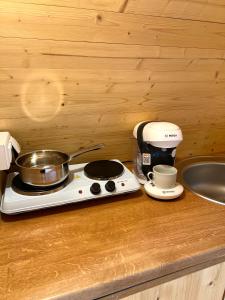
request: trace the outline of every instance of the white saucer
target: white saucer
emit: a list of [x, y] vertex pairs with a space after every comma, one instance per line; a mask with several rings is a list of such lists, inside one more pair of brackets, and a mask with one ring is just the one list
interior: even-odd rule
[[164, 189], [157, 187], [151, 183], [149, 182], [148, 182], [144, 184], [144, 186], [145, 192], [150, 196], [151, 196], [157, 199], [166, 200], [174, 199], [178, 197], [182, 194], [184, 189], [182, 185], [178, 183], [176, 183], [176, 185], [174, 188]]

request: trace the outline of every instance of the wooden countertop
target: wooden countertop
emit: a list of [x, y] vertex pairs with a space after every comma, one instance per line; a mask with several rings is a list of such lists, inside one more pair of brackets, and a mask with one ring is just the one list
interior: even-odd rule
[[46, 299], [50, 298], [65, 299], [95, 299], [162, 276], [218, 258], [225, 260], [225, 206], [218, 205], [199, 198], [188, 191], [178, 200], [170, 202], [156, 201], [145, 195], [143, 190], [132, 194], [65, 206], [16, 216], [1, 216], [0, 225], [0, 299]]

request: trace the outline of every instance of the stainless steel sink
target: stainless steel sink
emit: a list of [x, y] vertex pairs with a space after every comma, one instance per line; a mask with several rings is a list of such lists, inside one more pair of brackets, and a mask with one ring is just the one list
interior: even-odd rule
[[225, 205], [225, 157], [204, 157], [200, 156], [202, 157], [197, 157], [187, 160], [177, 166], [179, 171], [179, 178], [183, 185], [196, 194], [205, 199]]

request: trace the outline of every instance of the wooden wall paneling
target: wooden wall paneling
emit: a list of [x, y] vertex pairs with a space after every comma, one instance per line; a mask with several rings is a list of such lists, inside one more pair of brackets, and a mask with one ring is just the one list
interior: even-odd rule
[[[19, 141], [23, 146], [24, 149], [29, 150], [46, 147], [55, 148], [62, 150], [72, 151], [76, 148], [98, 142], [104, 142], [107, 146], [101, 153], [108, 158], [114, 154], [111, 153], [117, 153], [123, 161], [132, 159], [134, 140], [131, 138], [132, 132], [131, 128], [134, 121], [137, 122], [139, 118], [146, 119], [156, 119], [159, 115], [159, 119], [174, 120], [170, 116], [153, 113], [139, 113], [122, 114], [120, 115], [116, 114], [92, 115], [85, 115], [85, 122], [83, 121], [84, 116], [75, 115], [73, 114], [51, 120], [47, 124], [42, 122], [35, 126], [35, 130], [30, 127], [32, 122], [25, 119], [13, 119], [5, 120], [7, 126], [14, 135], [19, 137]], [[213, 125], [197, 124], [193, 122], [192, 125], [182, 126], [185, 139], [178, 149], [179, 155], [183, 157], [196, 154], [202, 154], [202, 149], [207, 149], [207, 153], [224, 152], [224, 144], [220, 142], [224, 140], [224, 133], [225, 129], [223, 123], [219, 128], [218, 123]], [[77, 124], [82, 123], [82, 127], [74, 127], [74, 119]], [[97, 157], [100, 158], [100, 153], [96, 153], [89, 158]], [[201, 117], [201, 111], [197, 114]], [[175, 111], [175, 112], [178, 116], [179, 112]], [[17, 128], [18, 121], [20, 126]], [[183, 119], [181, 114], [180, 119]]]
[[125, 9], [125, 13], [130, 13], [159, 16], [175, 18], [197, 20], [225, 23], [225, 2], [218, 0], [203, 1], [183, 0], [170, 0], [172, 1], [164, 0], [129, 0]]
[[193, 48], [186, 48], [184, 52], [186, 58], [201, 58], [199, 59], [216, 58], [223, 59], [225, 58], [224, 54], [224, 50], [220, 49], [210, 48], [211, 49]]
[[[175, 47], [143, 45], [123, 44], [92, 43], [88, 42], [63, 41], [47, 40], [44, 41], [33, 38], [29, 39], [4, 37], [0, 37], [1, 46], [0, 49], [1, 67], [8, 68], [6, 67], [16, 68], [18, 65], [10, 65], [10, 60], [14, 59], [14, 63], [16, 62], [16, 58], [21, 59], [26, 59], [31, 58], [34, 56], [55, 56], [59, 58], [62, 56], [68, 56], [72, 59], [74, 57], [82, 57], [89, 58], [87, 57], [112, 58], [137, 58], [141, 59], [148, 58], [173, 58], [178, 59], [182, 58], [193, 59], [214, 59], [212, 58], [223, 60], [225, 57], [225, 50], [219, 49], [212, 49]], [[7, 58], [5, 67], [3, 64], [4, 60], [3, 57]], [[21, 63], [18, 67], [23, 67]], [[34, 66], [28, 65], [31, 67], [36, 67]]]
[[[140, 15], [138, 10], [128, 13], [136, 1], [76, 1], [65, 1], [49, 0], [44, 2], [12, 0], [0, 2], [0, 98], [0, 130], [9, 130], [20, 140], [24, 151], [36, 148], [49, 147], [72, 151], [80, 145], [84, 146], [94, 142], [104, 141], [108, 146], [103, 151], [105, 157], [116, 156], [124, 160], [132, 159], [134, 141], [132, 137], [132, 129], [136, 122], [147, 119], [154, 120], [168, 120], [181, 126], [184, 133], [184, 140], [179, 148], [178, 155], [182, 156], [225, 151], [224, 141], [224, 75], [225, 43], [223, 37], [225, 30], [225, 24], [200, 21], [186, 20]], [[139, 1], [139, 9], [146, 7], [146, 1]], [[97, 152], [86, 156], [91, 159], [98, 156]], [[149, 7], [154, 6], [154, 1], [150, 0]]]
[[105, 12], [53, 6], [49, 7], [44, 5], [26, 4], [16, 4], [1, 0], [0, 7], [1, 22], [5, 25], [0, 27], [0, 35], [4, 37], [14, 37], [58, 40], [81, 41], [131, 44], [156, 45], [180, 47], [215, 48], [224, 50], [225, 46], [225, 42], [222, 37], [225, 29], [225, 24], [186, 20], [147, 16], [131, 14], [121, 14], [110, 12]]
[[27, 81], [37, 81], [44, 78], [45, 76], [48, 77], [48, 71], [50, 75], [53, 74], [53, 78], [51, 83], [57, 81], [61, 82], [65, 81], [70, 82], [77, 82], [75, 81], [84, 82], [94, 81], [96, 82], [101, 81], [132, 82], [149, 81], [151, 73], [151, 71], [147, 70], [125, 70], [124, 69], [122, 73], [121, 70], [101, 69], [95, 64], [95, 68], [83, 69], [75, 68], [77, 69], [66, 69], [65, 67], [61, 69], [48, 70], [39, 68], [34, 70], [28, 68], [10, 69], [5, 68], [0, 70], [0, 82], [4, 81], [5, 83], [10, 82], [15, 82], [19, 83]]
[[[198, 112], [202, 112], [198, 120], [205, 124], [211, 121], [215, 123], [220, 123], [224, 114], [224, 97], [220, 95], [225, 87], [225, 83], [221, 82], [217, 84], [209, 82], [207, 88], [205, 88], [206, 82], [193, 83], [173, 82], [161, 82], [157, 83], [139, 82], [121, 83], [99, 82], [93, 81], [92, 85], [88, 87], [88, 82], [79, 82], [78, 88], [76, 88], [76, 82], [64, 82], [61, 89], [60, 82], [41, 81], [24, 83], [25, 87], [20, 88], [22, 84], [0, 83], [0, 92], [2, 107], [0, 113], [1, 118], [19, 118], [25, 117], [30, 111], [30, 117], [41, 114], [46, 108], [46, 116], [53, 117], [53, 113], [56, 112], [58, 117], [63, 117], [63, 115], [84, 114], [108, 114], [140, 112], [155, 113], [172, 118], [177, 121], [179, 120], [183, 125], [196, 123], [196, 118], [190, 123], [190, 116], [194, 117]], [[208, 92], [208, 96], [201, 95], [204, 91]], [[207, 106], [203, 117], [202, 109]], [[168, 109], [165, 111], [165, 99], [167, 99], [166, 105]], [[179, 115], [174, 115], [174, 111], [179, 111]], [[117, 111], [119, 107], [122, 111]], [[101, 94], [98, 89], [103, 91]], [[104, 106], [100, 104], [104, 102]]]
[[199, 72], [206, 72], [210, 71], [214, 72], [218, 72], [225, 69], [224, 68], [225, 64], [223, 59], [218, 59], [206, 58], [208, 59], [200, 58], [192, 58], [186, 59], [188, 58], [182, 59], [181, 58], [177, 59], [168, 58], [166, 59], [160, 58], [154, 59], [148, 58], [144, 58], [140, 64], [139, 65], [139, 69], [157, 71], [168, 71], [172, 72], [176, 71]]
[[[155, 90], [157, 86], [164, 83], [167, 87], [168, 93], [172, 90], [174, 85], [180, 86], [180, 89], [185, 88], [185, 85], [190, 86], [190, 82], [194, 82], [193, 87], [193, 92], [191, 89], [190, 93], [194, 93], [196, 89], [195, 86], [201, 87], [200, 93], [204, 87], [204, 83], [200, 82], [210, 82], [211, 88], [218, 89], [218, 91], [223, 84], [224, 68], [212, 70], [209, 64], [209, 71], [205, 70], [200, 72], [198, 65], [197, 67], [197, 71], [179, 71], [179, 68], [174, 67], [174, 71], [171, 70], [170, 66], [164, 65], [155, 65], [152, 69], [124, 70], [115, 70], [87, 69], [53, 69], [55, 70], [37, 69], [33, 70], [29, 69], [0, 69], [0, 84], [6, 87], [1, 92], [7, 94], [7, 85], [10, 93], [10, 86], [18, 87], [17, 89], [23, 91], [23, 85], [37, 85], [41, 84], [48, 89], [52, 85], [61, 83], [62, 89], [67, 86], [74, 85], [73, 88], [79, 90], [84, 93], [88, 93], [87, 86], [82, 90], [82, 84], [88, 83], [103, 84], [105, 88], [101, 89], [103, 93], [110, 93], [109, 86], [111, 84], [123, 84], [144, 83], [148, 84], [150, 88]], [[204, 89], [208, 91], [208, 87], [206, 85]], [[163, 67], [168, 70], [163, 71]], [[169, 85], [172, 80], [173, 85]], [[126, 93], [129, 94], [129, 88]], [[158, 67], [160, 71], [156, 71]], [[179, 82], [183, 82], [181, 86]], [[99, 93], [98, 89], [95, 91]]]
[[204, 71], [198, 72], [191, 72], [185, 71], [187, 72], [179, 71], [181, 72], [174, 71], [176, 72], [170, 71], [172, 72], [156, 72], [152, 74], [151, 79], [154, 82], [201, 82], [205, 82], [210, 81], [210, 82], [214, 81], [214, 80], [217, 75], [215, 72], [202, 72]]
[[8, 2], [17, 3], [24, 3], [31, 4], [29, 3], [41, 4], [50, 6], [69, 7], [80, 8], [91, 9], [95, 9], [106, 11], [114, 11], [118, 12], [119, 11], [123, 8], [124, 0], [72, 0], [74, 1], [68, 0], [8, 0]]
[[225, 285], [224, 279], [225, 275], [225, 263], [221, 263], [214, 266], [205, 269], [182, 277], [168, 282], [132, 295], [131, 295], [122, 299], [127, 300], [178, 300], [188, 300], [192, 299], [199, 300], [223, 300]]
[[122, 12], [136, 14], [140, 14], [175, 18], [197, 20], [225, 23], [225, 6], [224, 2], [220, 0], [200, 1], [197, 2], [192, 0], [170, 0], [172, 1], [164, 0], [113, 0], [97, 0], [93, 1], [84, 0], [80, 1], [76, 0], [75, 1], [65, 0], [46, 0], [48, 1], [40, 0], [8, 0], [8, 2], [17, 3], [24, 3], [31, 4], [29, 3], [41, 4], [49, 6], [71, 7], [107, 11]]
[[[211, 97], [215, 98], [220, 96], [223, 97], [222, 93], [224, 89], [224, 81], [212, 82], [174, 82], [137, 82], [137, 89], [138, 87], [138, 83], [146, 85], [148, 91], [146, 92], [142, 90], [138, 97], [145, 96], [148, 100], [149, 94], [152, 98], [154, 97], [158, 98], [159, 97], [167, 97], [177, 99], [184, 97], [190, 97], [190, 101], [192, 101], [192, 97], [198, 97], [210, 101]], [[62, 84], [62, 90], [66, 92], [62, 94], [64, 97], [69, 96], [74, 96], [74, 102], [78, 95], [85, 94], [95, 94], [96, 96], [99, 94], [107, 96], [114, 95], [115, 97], [126, 96], [135, 96], [129, 92], [133, 90], [132, 85], [136, 82], [117, 82], [117, 86], [124, 86], [124, 93], [118, 94], [115, 89], [105, 86], [113, 83], [111, 82], [98, 81], [100, 82], [93, 82], [93, 84], [96, 83], [96, 88], [93, 87], [93, 89], [89, 88], [89, 91], [85, 89], [82, 90], [82, 81], [81, 83], [81, 87], [77, 86], [76, 82], [72, 83], [72, 82], [65, 83], [67, 90]], [[0, 96], [5, 97], [16, 98], [23, 94], [25, 94], [24, 89], [21, 85], [26, 84], [33, 86], [42, 86], [46, 88], [45, 93], [48, 94], [52, 90], [51, 86], [57, 85], [57, 81], [48, 84], [47, 78], [46, 76], [46, 80], [34, 82], [33, 81], [29, 82], [29, 81], [22, 84], [18, 83], [11, 82], [5, 83], [1, 82]], [[41, 92], [34, 89], [31, 94], [38, 94]], [[102, 93], [100, 93], [98, 87], [97, 83], [99, 83], [102, 88]], [[130, 86], [130, 90], [126, 89]], [[2, 88], [5, 86], [5, 89]]]
[[[154, 58], [158, 57], [167, 58], [184, 58], [185, 53], [189, 52], [189, 49], [174, 47], [164, 47], [158, 46], [138, 45], [114, 44], [100, 43], [80, 42], [68, 41], [64, 41], [46, 40], [45, 42], [33, 38], [29, 39], [13, 38], [8, 38], [0, 37], [1, 44], [0, 51], [1, 55], [12, 54], [23, 54], [27, 56], [36, 54], [43, 55], [58, 55], [82, 57], [101, 57], [130, 58]], [[212, 51], [208, 49], [205, 57], [216, 58], [221, 58], [224, 54], [224, 50], [216, 50]], [[205, 50], [201, 49], [193, 49], [192, 52], [195, 51], [195, 57], [198, 56], [198, 51], [203, 54]], [[208, 52], [212, 52], [211, 56], [208, 56]]]
[[38, 68], [39, 67], [43, 68], [46, 66], [51, 69], [60, 68], [84, 69], [96, 69], [123, 70], [135, 70], [141, 59], [135, 58], [108, 58], [102, 57], [104, 58], [96, 57], [75, 57], [55, 55], [49, 55], [44, 54], [44, 55], [33, 56], [24, 61], [24, 67]]
[[[27, 149], [31, 150], [35, 147], [44, 147], [47, 140], [49, 146], [63, 149], [65, 140], [70, 141], [79, 148], [79, 143], [85, 144], [85, 138], [87, 144], [93, 142], [104, 139], [107, 145], [117, 144], [119, 139], [126, 149], [131, 149], [132, 145], [131, 137], [133, 124], [141, 119], [147, 119], [170, 120], [182, 125], [184, 133], [185, 139], [179, 148], [180, 155], [185, 156], [193, 153], [193, 146], [197, 155], [201, 153], [202, 149], [209, 148], [208, 152], [224, 151], [224, 144], [217, 144], [224, 139], [224, 128], [223, 124], [224, 108], [224, 97], [205, 98], [199, 98], [198, 94], [194, 95], [176, 97], [166, 96], [168, 110], [165, 110], [165, 96], [156, 94], [148, 98], [142, 98], [137, 101], [136, 97], [128, 97], [115, 101], [113, 96], [97, 95], [79, 95], [70, 97], [65, 96], [57, 115], [53, 119], [51, 108], [54, 108], [55, 99], [51, 102], [52, 97], [47, 94], [49, 101], [40, 108], [39, 94], [31, 94], [30, 101], [36, 100], [37, 104], [32, 102], [28, 106], [30, 113], [34, 113], [33, 117], [38, 122], [34, 127], [31, 115], [28, 119], [22, 108], [19, 97], [14, 97], [14, 104], [12, 101], [6, 102], [1, 111], [2, 123], [1, 127], [5, 130], [9, 129], [20, 137]], [[213, 121], [214, 115], [214, 107], [217, 107], [217, 119]], [[130, 150], [122, 159], [129, 159], [131, 154]], [[207, 105], [207, 110], [202, 117], [202, 109]], [[50, 115], [40, 114], [45, 112], [46, 108]], [[190, 103], [190, 96], [196, 104]], [[118, 106], [120, 107], [122, 113], [118, 114]], [[89, 134], [97, 139], [96, 140], [90, 139]], [[72, 151], [71, 145], [65, 146]], [[77, 125], [82, 124], [82, 126], [74, 126], [74, 121]], [[5, 119], [6, 113], [10, 118]], [[211, 100], [211, 109], [208, 104]], [[49, 133], [54, 134], [49, 138]], [[132, 102], [132, 107], [128, 104]], [[119, 151], [121, 156], [122, 149]], [[83, 121], [85, 114], [85, 123]], [[35, 109], [39, 106], [39, 110]]]

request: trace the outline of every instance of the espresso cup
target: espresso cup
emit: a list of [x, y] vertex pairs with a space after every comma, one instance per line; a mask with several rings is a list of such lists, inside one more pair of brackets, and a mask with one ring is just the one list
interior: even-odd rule
[[153, 172], [148, 172], [147, 176], [150, 182], [151, 183], [160, 188], [166, 189], [175, 187], [176, 183], [177, 174], [177, 170], [175, 167], [167, 165], [157, 165], [153, 167]]

